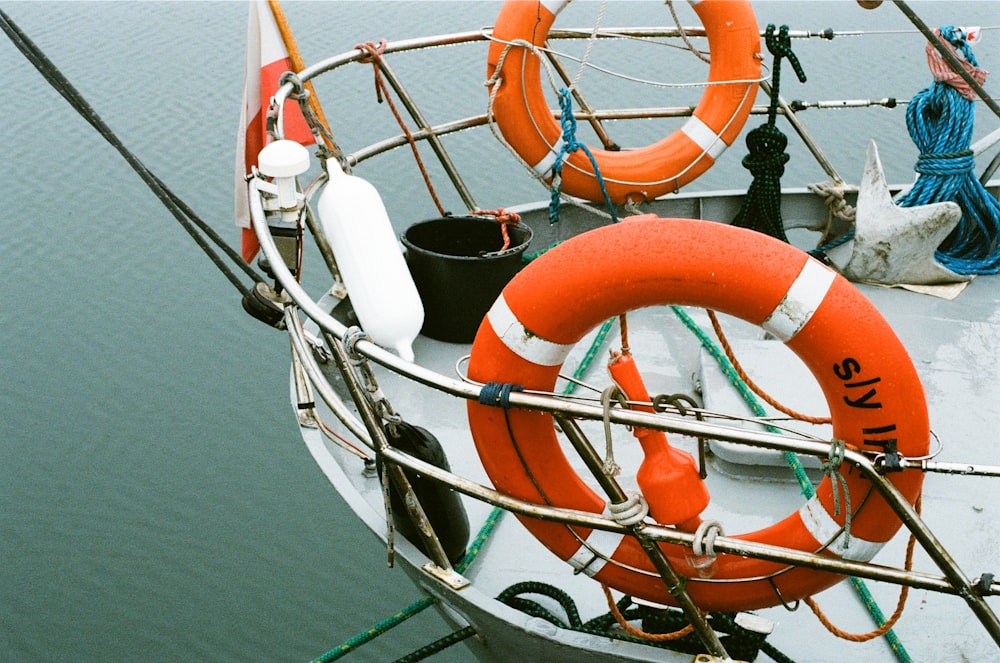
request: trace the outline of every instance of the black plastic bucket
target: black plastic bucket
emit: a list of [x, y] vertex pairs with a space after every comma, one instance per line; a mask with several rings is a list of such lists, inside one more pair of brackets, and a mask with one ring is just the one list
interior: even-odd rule
[[511, 246], [504, 252], [501, 224], [494, 220], [468, 216], [451, 216], [419, 222], [406, 229], [401, 238], [407, 250], [407, 262], [423, 304], [425, 315], [421, 333], [435, 339], [450, 342], [468, 343], [472, 341], [483, 318], [504, 287], [520, 269], [522, 256], [532, 237], [532, 230], [524, 224], [508, 225]]

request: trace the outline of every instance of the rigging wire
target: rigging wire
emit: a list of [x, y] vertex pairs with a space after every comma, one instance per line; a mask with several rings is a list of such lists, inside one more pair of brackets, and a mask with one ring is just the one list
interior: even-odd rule
[[37, 45], [20, 29], [6, 13], [0, 10], [0, 28], [43, 77], [108, 143], [114, 147], [194, 240], [212, 262], [242, 295], [246, 296], [251, 291], [237, 276], [219, 253], [206, 241], [206, 237], [219, 247], [230, 260], [255, 282], [262, 283], [263, 279], [228, 243], [187, 205], [157, 176], [151, 171], [130, 151], [79, 92]]

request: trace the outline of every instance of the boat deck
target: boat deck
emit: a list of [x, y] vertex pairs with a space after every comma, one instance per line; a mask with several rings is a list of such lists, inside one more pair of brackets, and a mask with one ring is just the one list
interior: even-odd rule
[[[910, 354], [926, 390], [931, 423], [942, 444], [937, 463], [986, 464], [998, 455], [998, 443], [982, 432], [1000, 429], [1000, 415], [992, 401], [1000, 370], [992, 359], [1000, 354], [1000, 308], [992, 277], [975, 279], [956, 300], [947, 300], [894, 288], [858, 286], [890, 322]], [[572, 595], [584, 621], [609, 610], [599, 584], [573, 570], [538, 543], [511, 514], [505, 514], [466, 576], [472, 585], [456, 592], [417, 569], [423, 558], [406, 542], [396, 539], [404, 567], [430, 594], [450, 594], [448, 602], [465, 615], [441, 608], [458, 626], [470, 622], [480, 630], [495, 627], [476, 620], [479, 610], [513, 611], [488, 599], [518, 581], [533, 580], [556, 586]], [[972, 580], [992, 570], [1000, 520], [985, 478], [931, 473], [924, 482], [923, 519]], [[755, 530], [786, 517], [804, 500], [792, 475], [773, 456], [754, 467], [726, 461], [727, 450], [716, 446], [708, 457], [708, 484], [713, 500], [703, 516], [723, 522], [727, 533]], [[650, 393], [689, 393], [699, 398], [706, 381], [718, 380], [697, 341], [667, 306], [629, 315], [630, 345], [643, 370]], [[986, 660], [995, 654], [996, 646], [960, 597], [914, 589], [895, 632], [916, 660]], [[394, 407], [408, 421], [431, 431], [442, 442], [454, 472], [487, 486], [491, 485], [474, 450], [463, 399], [417, 387], [389, 371], [378, 369], [377, 379]], [[824, 404], [807, 371], [789, 368], [798, 360], [779, 342], [765, 339], [759, 328], [728, 318], [722, 322], [738, 351], [753, 351], [742, 360], [764, 387], [810, 415], [824, 415]], [[841, 661], [846, 653], [873, 661], [894, 660], [884, 638], [861, 644], [838, 644], [803, 605], [793, 614], [780, 607], [755, 612], [776, 624], [769, 641], [794, 660]], [[380, 537], [385, 531], [381, 484], [360, 462], [311, 430], [303, 429], [312, 451], [341, 494]], [[868, 632], [873, 622], [849, 583], [844, 582], [818, 595], [820, 606], [840, 628], [850, 632]], [[468, 345], [444, 343], [420, 336], [413, 347], [419, 364], [447, 376], [460, 377]], [[556, 629], [542, 620], [512, 613], [511, 620], [549, 645], [590, 636]], [[672, 660], [662, 651], [606, 640], [591, 651], [595, 658], [613, 652], [624, 660]], [[628, 489], [642, 452], [630, 434], [616, 438], [615, 458], [623, 468], [622, 484]], [[964, 612], [969, 618], [959, 622], [967, 632], [964, 638], [939, 640], [940, 615]], [[901, 533], [885, 546], [873, 563], [902, 566], [907, 537]], [[894, 611], [900, 588], [887, 583], [867, 583], [886, 616]], [[486, 520], [492, 506], [464, 497], [473, 533]], [[610, 383], [602, 361], [597, 361], [583, 380], [601, 390]], [[913, 569], [939, 575], [932, 561], [918, 548]], [[590, 342], [584, 338], [564, 364], [574, 368]], [[599, 423], [584, 428], [596, 446], [604, 447]], [[695, 441], [671, 435], [672, 444], [696, 454]], [[769, 381], [768, 366], [779, 361], [783, 368], [775, 381]], [[692, 309], [691, 314], [710, 332], [704, 313]], [[608, 337], [606, 348], [620, 344], [616, 331]], [[553, 652], [539, 644], [539, 661]], [[329, 377], [335, 386], [340, 381], [331, 367]], [[547, 241], [543, 228], [534, 246]], [[581, 462], [574, 463], [581, 476], [587, 476]], [[817, 650], [818, 641], [832, 643]]]

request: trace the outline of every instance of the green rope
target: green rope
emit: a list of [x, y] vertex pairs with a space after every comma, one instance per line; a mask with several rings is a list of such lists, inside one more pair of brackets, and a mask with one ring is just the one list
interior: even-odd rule
[[[687, 313], [684, 309], [678, 306], [671, 306], [672, 311], [698, 339], [701, 345], [716, 361], [723, 373], [737, 390], [754, 415], [760, 417], [768, 416], [766, 410], [760, 403], [753, 392], [739, 376], [735, 368], [724, 353], [713, 340]], [[814, 489], [802, 464], [797, 455], [791, 452], [782, 452], [784, 457], [799, 485], [802, 495], [809, 499], [814, 495]], [[769, 424], [765, 424], [765, 428], [770, 432], [780, 434], [781, 430]]]
[[[694, 654], [704, 653], [704, 646], [697, 635], [692, 633], [670, 641], [658, 641], [636, 636], [619, 630], [617, 620], [610, 611], [583, 623], [573, 599], [563, 590], [538, 581], [524, 581], [507, 588], [496, 599], [524, 613], [551, 623], [559, 628], [649, 646]], [[714, 629], [725, 634], [721, 639], [729, 654], [740, 660], [757, 660], [758, 651], [763, 651], [778, 663], [793, 663], [791, 659], [766, 642], [764, 634], [753, 633], [737, 625], [729, 615], [722, 613], [710, 613], [709, 619]], [[676, 608], [660, 609], [634, 605], [631, 596], [625, 595], [616, 603], [618, 610], [627, 621], [641, 620], [643, 632], [655, 634], [673, 632], [687, 625], [687, 620], [682, 611]], [[545, 596], [555, 601], [563, 609], [565, 619], [533, 600], [525, 597], [528, 593]]]
[[351, 638], [333, 649], [314, 659], [313, 663], [327, 663], [338, 660], [358, 647], [370, 641], [417, 614], [434, 603], [436, 599], [429, 596], [425, 596], [388, 618], [371, 627], [367, 630]]
[[398, 659], [393, 663], [412, 663], [423, 660], [459, 642], [475, 635], [476, 631], [473, 627], [467, 626], [418, 649]]
[[[515, 608], [532, 616], [541, 618], [561, 628], [578, 629], [583, 626], [578, 610], [571, 596], [563, 590], [539, 581], [524, 581], [515, 584], [502, 591], [497, 597], [498, 601]], [[563, 608], [567, 620], [562, 620], [535, 602], [522, 598], [521, 594], [536, 594], [546, 596], [556, 601]]]
[[[697, 323], [680, 306], [671, 306], [672, 311], [698, 339], [701, 344], [714, 358], [723, 372], [740, 394], [756, 416], [766, 416], [766, 411], [746, 384], [739, 376], [728, 357]], [[880, 628], [887, 621], [882, 611], [863, 580], [855, 577], [850, 577], [851, 583], [875, 622]], [[810, 500], [815, 494], [814, 488], [809, 480], [802, 463], [794, 453], [783, 451], [783, 456], [790, 467], [800, 487], [802, 494]], [[890, 629], [884, 636], [898, 660], [902, 663], [912, 663], [910, 656], [894, 631]], [[766, 423], [767, 431], [781, 434], [780, 430]]]
[[[663, 648], [668, 648], [668, 643], [652, 641], [613, 630], [617, 625], [616, 619], [610, 612], [583, 623], [575, 604], [570, 596], [564, 591], [545, 583], [534, 581], [526, 581], [512, 585], [498, 595], [497, 600], [530, 616], [542, 619], [562, 629]], [[556, 615], [547, 608], [535, 601], [525, 598], [523, 594], [537, 594], [554, 600], [564, 609], [566, 620]], [[628, 610], [632, 598], [625, 595], [618, 603], [619, 611], [628, 619], [635, 619], [640, 616], [637, 610]]]
[[540, 257], [545, 253], [559, 245], [562, 241], [557, 241], [552, 243], [547, 247], [531, 253], [526, 253], [523, 255], [522, 262], [528, 263]]
[[[337, 647], [314, 659], [313, 663], [329, 663], [339, 659], [357, 648], [390, 630], [437, 602], [436, 597], [424, 596], [390, 617], [376, 624], [365, 631], [349, 639]], [[477, 557], [486, 541], [497, 525], [503, 510], [499, 508], [494, 508], [489, 515], [471, 544], [462, 560], [454, 568], [461, 574], [470, 567]]]
[[[603, 345], [615, 322], [616, 318], [610, 318], [602, 324], [588, 350], [585, 354], [572, 376], [574, 380], [581, 380], [587, 372], [599, 353]], [[577, 386], [576, 382], [570, 381], [563, 390], [564, 395], [569, 395], [573, 393]]]
[[749, 153], [742, 159], [742, 165], [752, 173], [753, 181], [748, 190], [741, 209], [731, 225], [752, 229], [772, 236], [787, 242], [780, 209], [781, 187], [780, 180], [790, 156], [784, 151], [787, 146], [787, 138], [775, 125], [779, 95], [781, 63], [782, 58], [787, 59], [795, 71], [800, 81], [805, 82], [806, 76], [792, 49], [787, 25], [782, 25], [776, 36], [774, 24], [768, 24], [764, 41], [774, 58], [770, 103], [767, 123], [747, 133], [746, 142]]
[[504, 512], [501, 508], [493, 508], [461, 561], [455, 567], [456, 571], [463, 573], [469, 568], [478, 556], [484, 544], [488, 540]]

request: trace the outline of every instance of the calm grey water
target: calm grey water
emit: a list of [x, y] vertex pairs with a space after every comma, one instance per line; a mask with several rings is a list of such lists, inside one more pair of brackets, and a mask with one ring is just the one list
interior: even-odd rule
[[[384, 550], [370, 535], [357, 529], [298, 438], [287, 401], [287, 341], [242, 313], [237, 296], [116, 153], [52, 91], [5, 39], [0, 39], [0, 88], [4, 105], [0, 129], [0, 233], [2, 376], [0, 383], [0, 661], [308, 660], [418, 598], [399, 570], [386, 571]], [[234, 137], [239, 114], [247, 8], [244, 3], [13, 3], [3, 8], [40, 45], [136, 154], [219, 231], [237, 238], [230, 218]], [[307, 61], [349, 49], [359, 40], [490, 25], [500, 4], [493, 2], [288, 3], [286, 9]], [[918, 36], [859, 42], [871, 55], [859, 70], [810, 43], [800, 53], [811, 81], [798, 91], [783, 87], [788, 98], [908, 97], [927, 83]], [[840, 143], [831, 155], [850, 181], [858, 180], [866, 135], [877, 133], [892, 180], [909, 181], [915, 154], [899, 111], [877, 111], [855, 137], [831, 135], [822, 115], [807, 118], [814, 130]], [[907, 27], [892, 5], [868, 14], [851, 3], [759, 3], [759, 22], [790, 23], [793, 28]], [[442, 622], [427, 613], [351, 660], [387, 661], [445, 633]], [[913, 3], [930, 24], [1000, 24], [996, 3]], [[606, 25], [668, 21], [660, 2], [612, 4]], [[705, 185], [745, 188], [749, 179], [739, 166], [740, 145]], [[428, 210], [407, 210], [412, 192], [385, 193], [393, 218], [417, 217]], [[986, 67], [1000, 67], [1000, 33], [992, 32], [977, 52]], [[998, 126], [994, 118], [980, 111], [977, 137]], [[588, 2], [574, 25], [587, 24], [597, 5]], [[435, 660], [463, 660], [460, 649]]]

